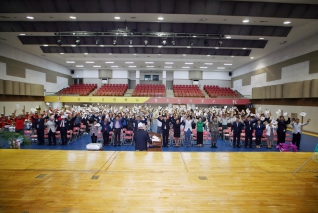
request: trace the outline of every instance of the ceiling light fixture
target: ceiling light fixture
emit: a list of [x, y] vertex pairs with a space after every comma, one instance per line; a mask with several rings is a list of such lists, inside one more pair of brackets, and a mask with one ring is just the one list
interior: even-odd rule
[[19, 35], [24, 36], [26, 34], [21, 34]]
[[206, 55], [209, 57], [210, 57], [210, 55]]
[[117, 38], [113, 40], [113, 44], [114, 46], [117, 45]]
[[172, 68], [172, 66], [164, 66], [164, 68]]
[[190, 42], [190, 46], [194, 46], [194, 41], [192, 39]]
[[155, 66], [147, 66], [147, 68], [153, 68]]
[[114, 17], [114, 19], [119, 20], [121, 18], [119, 17]]
[[246, 20], [241, 21], [244, 23], [248, 23], [250, 21], [246, 19]]
[[227, 66], [231, 66], [232, 64], [225, 63], [224, 65]]
[[127, 64], [133, 64], [135, 62], [124, 62]]
[[45, 44], [43, 46], [47, 47], [49, 45]]
[[230, 36], [226, 36], [227, 39], [230, 39], [232, 37]]
[[220, 39], [220, 41], [218, 41], [218, 45], [219, 47], [223, 47], [223, 43]]
[[194, 64], [191, 62], [187, 62], [184, 64]]
[[233, 55], [230, 57], [235, 57]]
[[63, 55], [65, 53], [59, 53]]
[[128, 66], [131, 68], [135, 68], [137, 66]]
[[75, 61], [66, 61], [66, 63], [75, 63]]
[[119, 66], [110, 66], [113, 68], [117, 68]]
[[83, 53], [86, 55], [88, 55], [88, 53]]
[[76, 67], [85, 67], [82, 65], [76, 65]]
[[104, 62], [108, 64], [113, 64], [115, 62]]
[[241, 48], [244, 50], [246, 50], [246, 48]]
[[147, 46], [148, 44], [148, 40], [146, 38], [144, 41], [144, 45]]
[[26, 18], [28, 19], [32, 19], [31, 20], [35, 18], [31, 16], [27, 16]]
[[61, 46], [63, 43], [62, 39], [61, 38], [60, 36], [59, 39], [57, 41], [57, 45]]
[[76, 19], [76, 17], [74, 16], [70, 16], [70, 19]]
[[202, 69], [206, 69], [208, 67], [199, 67]]
[[96, 65], [92, 66], [96, 68], [98, 68], [102, 66]]
[[250, 57], [250, 59], [254, 59], [254, 57]]
[[285, 25], [292, 23], [289, 21], [285, 21], [284, 24], [287, 24]]
[[165, 62], [165, 64], [174, 64], [174, 62]]
[[213, 63], [203, 63], [206, 65], [213, 65]]
[[79, 38], [78, 36], [75, 40], [75, 44], [78, 45], [82, 44], [81, 43], [80, 39]]
[[131, 38], [129, 41], [129, 45], [133, 45], [133, 40]]
[[162, 45], [165, 46], [166, 46], [167, 40], [165, 39], [162, 40]]
[[158, 17], [158, 20], [163, 20], [165, 18], [161, 17]]
[[181, 67], [185, 69], [191, 68], [189, 67]]
[[174, 40], [171, 41], [172, 46], [175, 46], [176, 45], [176, 41]]
[[260, 38], [258, 39], [263, 40], [265, 38]]
[[217, 69], [225, 69], [225, 67], [217, 67]]
[[158, 48], [162, 48], [161, 44], [160, 46], [159, 44]]
[[92, 61], [86, 61], [86, 63], [95, 63]]
[[95, 45], [100, 45], [100, 39], [97, 37], [95, 41]]
[[155, 62], [144, 62], [147, 64], [153, 64]]

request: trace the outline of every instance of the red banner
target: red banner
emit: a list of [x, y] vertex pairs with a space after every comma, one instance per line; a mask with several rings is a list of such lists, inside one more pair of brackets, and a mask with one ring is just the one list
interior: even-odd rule
[[249, 99], [243, 98], [182, 98], [174, 97], [176, 98], [157, 97], [151, 97], [144, 103], [159, 104], [195, 104], [214, 105], [248, 105], [249, 103]]

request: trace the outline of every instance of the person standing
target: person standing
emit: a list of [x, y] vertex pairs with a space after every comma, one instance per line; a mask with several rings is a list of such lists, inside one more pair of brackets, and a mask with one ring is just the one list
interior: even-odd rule
[[[62, 145], [67, 145], [67, 128], [68, 124], [66, 123], [69, 122], [65, 119], [66, 117], [67, 116], [63, 115], [62, 114], [61, 119], [62, 120], [58, 121], [58, 129], [60, 132], [61, 137]], [[88, 123], [87, 124], [88, 126]]]
[[133, 136], [135, 143], [135, 150], [138, 151], [147, 151], [147, 143], [153, 144], [152, 143], [152, 141], [149, 136], [148, 132], [144, 130], [144, 124], [142, 123], [138, 123], [138, 128], [137, 132], [134, 133], [134, 138]]
[[261, 122], [261, 120], [257, 120], [257, 124], [255, 124], [255, 132], [256, 142], [255, 140], [256, 144], [256, 148], [260, 148], [261, 140], [263, 134], [264, 126]]
[[172, 116], [171, 121], [171, 122], [173, 126], [173, 134], [176, 146], [177, 147], [179, 147], [180, 134], [180, 130], [181, 124], [179, 119], [177, 117], [176, 121]]
[[35, 120], [36, 124], [37, 136], [38, 141], [38, 145], [44, 145], [45, 141], [44, 143], [44, 119], [43, 119], [41, 114], [39, 114], [37, 119]]
[[204, 122], [202, 122], [202, 117], [199, 117], [199, 118], [196, 124], [197, 132], [197, 143], [198, 147], [202, 147], [203, 141], [203, 134], [204, 126]]
[[296, 117], [295, 121], [292, 122], [293, 132], [292, 130], [293, 136], [292, 143], [297, 146], [297, 149], [300, 150], [300, 145], [302, 129], [300, 128], [303, 126], [308, 125], [311, 119], [308, 119], [306, 123], [299, 123], [299, 119], [297, 118]]
[[96, 143], [97, 141], [98, 127], [100, 126], [97, 122], [97, 120], [94, 120], [93, 125], [91, 127], [90, 131], [91, 139], [92, 143]]
[[286, 135], [287, 124], [290, 124], [290, 118], [287, 114], [288, 118], [287, 122], [284, 118], [284, 116], [280, 116], [278, 120], [277, 118], [277, 140], [278, 138], [277, 144], [281, 143], [285, 143], [285, 139]]
[[13, 116], [14, 116], [15, 129], [15, 132], [19, 133], [23, 135], [24, 133], [24, 124], [25, 120], [24, 115], [24, 109], [22, 109], [23, 115], [20, 114], [16, 117], [15, 118], [16, 111], [15, 109]]
[[247, 119], [244, 120], [245, 130], [245, 147], [246, 149], [248, 145], [250, 149], [251, 147], [252, 149], [252, 139], [253, 129], [253, 125], [257, 120], [255, 117], [252, 121], [250, 116], [248, 116]]
[[123, 127], [122, 125], [122, 121], [120, 119], [118, 115], [116, 115], [115, 119], [112, 120], [113, 124], [114, 140], [114, 146], [121, 146], [120, 140], [121, 136], [121, 131]]
[[52, 115], [46, 123], [45, 125], [47, 126], [48, 130], [48, 142], [49, 142], [48, 146], [52, 145], [52, 139], [55, 146], [56, 144], [56, 134], [55, 136], [56, 130], [56, 123], [54, 117], [54, 115]]
[[232, 124], [231, 130], [233, 133], [233, 147], [235, 148], [237, 148], [235, 147], [240, 148], [240, 136], [243, 126], [244, 126], [242, 122], [240, 122], [239, 117], [236, 117], [236, 121]]
[[183, 120], [182, 124], [184, 125], [185, 141], [185, 146], [188, 147], [191, 145], [191, 140], [192, 128], [193, 118], [192, 120], [189, 114], [186, 119], [187, 120]]
[[217, 140], [220, 134], [219, 131], [218, 126], [219, 128], [219, 121], [218, 123], [217, 117], [214, 116], [211, 122], [209, 122], [209, 129], [211, 133], [211, 148], [217, 148], [216, 144], [217, 142]]
[[163, 119], [157, 118], [161, 123], [162, 121], [162, 131], [163, 143], [163, 147], [168, 147], [168, 143], [169, 133], [170, 127], [169, 122], [170, 124], [170, 117], [169, 120], [165, 114], [163, 117]]
[[275, 127], [271, 122], [267, 124], [266, 127], [266, 131], [267, 145], [268, 149], [271, 149], [272, 147], [272, 143], [274, 139], [274, 129]]
[[[156, 118], [157, 126], [157, 132], [158, 134], [162, 134], [162, 122], [157, 119]], [[162, 119], [162, 117], [163, 116], [159, 115], [159, 118]]]
[[111, 131], [111, 127], [110, 126], [111, 122], [108, 121], [108, 118], [104, 118], [104, 120], [100, 123], [102, 128], [101, 131], [103, 135], [103, 144], [108, 146], [109, 144], [109, 132]]

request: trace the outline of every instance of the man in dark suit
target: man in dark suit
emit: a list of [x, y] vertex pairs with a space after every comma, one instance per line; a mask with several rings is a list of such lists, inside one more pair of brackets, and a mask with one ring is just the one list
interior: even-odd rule
[[250, 148], [252, 148], [252, 138], [253, 128], [253, 124], [256, 123], [257, 119], [255, 117], [252, 121], [250, 116], [248, 116], [247, 119], [244, 120], [245, 130], [245, 148], [247, 148], [248, 144]]
[[116, 119], [111, 119], [111, 120], [113, 123], [114, 140], [114, 146], [121, 146], [121, 140], [120, 142], [121, 136], [121, 131], [123, 127], [122, 124], [122, 120], [117, 114], [115, 118]]
[[111, 131], [111, 127], [110, 126], [111, 122], [108, 121], [108, 117], [107, 119], [104, 115], [102, 118], [104, 120], [100, 122], [101, 127], [102, 127], [101, 131], [103, 134], [103, 144], [105, 145], [109, 145], [109, 132]]
[[240, 122], [239, 117], [236, 117], [236, 121], [232, 124], [231, 130], [233, 133], [233, 147], [236, 148], [236, 147], [239, 148], [240, 146], [240, 137], [241, 131], [244, 126], [242, 122]]
[[286, 132], [287, 124], [290, 124], [290, 118], [288, 114], [287, 113], [288, 118], [287, 122], [284, 117], [285, 116], [280, 116], [279, 120], [278, 118], [277, 121], [277, 144], [281, 143], [285, 143]]
[[170, 124], [169, 126], [170, 122], [170, 116], [168, 119], [166, 115], [165, 116], [164, 114], [163, 119], [157, 118], [162, 124], [161, 128], [162, 130], [163, 143], [163, 147], [168, 147], [168, 140], [169, 134]]
[[137, 132], [134, 133], [135, 149], [137, 151], [146, 151], [147, 149], [147, 142], [151, 144], [152, 144], [152, 142], [149, 136], [148, 132], [145, 131], [143, 123], [139, 123]]
[[64, 115], [63, 115], [62, 114], [61, 119], [58, 123], [58, 129], [60, 132], [62, 143], [62, 145], [67, 145], [67, 134], [68, 122], [65, 118], [67, 117]]
[[44, 143], [44, 130], [45, 128], [44, 123], [45, 123], [43, 118], [41, 114], [40, 115], [39, 113], [38, 118], [33, 118], [33, 117], [31, 118], [35, 120], [35, 122], [37, 133], [38, 145], [44, 145], [45, 141]]

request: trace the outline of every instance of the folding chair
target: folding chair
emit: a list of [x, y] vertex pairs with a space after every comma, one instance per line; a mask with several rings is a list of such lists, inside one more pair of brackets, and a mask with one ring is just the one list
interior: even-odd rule
[[[123, 145], [132, 145], [133, 143], [133, 131], [129, 130], [126, 130], [124, 136], [123, 141]], [[130, 143], [127, 142], [129, 141]]]

